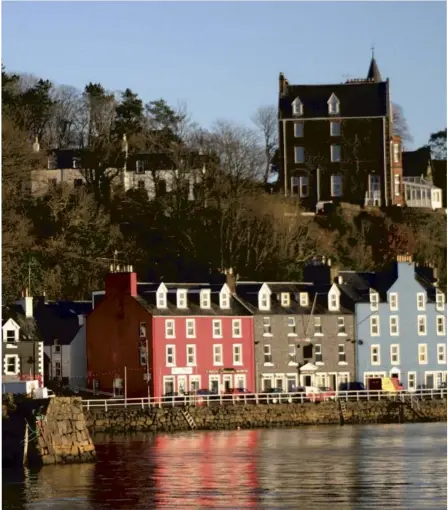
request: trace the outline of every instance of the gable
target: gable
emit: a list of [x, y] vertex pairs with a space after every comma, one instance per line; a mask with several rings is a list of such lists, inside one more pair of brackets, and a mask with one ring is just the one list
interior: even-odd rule
[[20, 330], [20, 326], [11, 318], [9, 318], [2, 327], [2, 330], [5, 331], [12, 331], [10, 330], [16, 331]]

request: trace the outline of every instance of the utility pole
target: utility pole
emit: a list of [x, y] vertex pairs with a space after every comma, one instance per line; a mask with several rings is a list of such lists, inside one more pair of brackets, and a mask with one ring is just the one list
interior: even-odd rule
[[148, 342], [147, 336], [145, 337], [146, 343], [146, 374], [147, 384], [148, 402], [148, 406], [150, 402], [150, 381], [149, 362]]

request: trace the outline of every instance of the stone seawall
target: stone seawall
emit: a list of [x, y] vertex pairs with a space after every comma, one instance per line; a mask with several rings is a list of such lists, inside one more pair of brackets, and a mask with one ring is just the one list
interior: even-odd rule
[[88, 429], [82, 407], [82, 399], [78, 398], [59, 397], [39, 400], [21, 399], [14, 410], [7, 415], [3, 417], [3, 465], [8, 466], [24, 464], [35, 465], [88, 462], [93, 462], [96, 458], [95, 448]]
[[[261, 428], [290, 427], [304, 425], [325, 425], [341, 423], [341, 413], [338, 402], [324, 402], [317, 404], [309, 403], [303, 404], [237, 405], [201, 407], [190, 407], [186, 408], [198, 430], [213, 430], [243, 428]], [[136, 431], [170, 432], [187, 430], [191, 428], [182, 412], [182, 407], [154, 408], [145, 409], [129, 407], [108, 409], [92, 408], [84, 411], [88, 427], [91, 433], [100, 432], [118, 433]], [[412, 409], [408, 404], [385, 401], [353, 402], [346, 402], [345, 423], [352, 424], [397, 423], [435, 421], [447, 421], [447, 404], [445, 400], [421, 401], [418, 409]]]

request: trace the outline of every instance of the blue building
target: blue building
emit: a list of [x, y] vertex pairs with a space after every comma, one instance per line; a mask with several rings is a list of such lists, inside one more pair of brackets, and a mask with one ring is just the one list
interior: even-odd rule
[[356, 376], [358, 381], [366, 383], [369, 377], [398, 377], [406, 389], [429, 388], [437, 388], [447, 381], [446, 336], [446, 301], [445, 294], [437, 288], [435, 270], [429, 267], [419, 267], [407, 256], [398, 257], [391, 271], [382, 273], [357, 273], [341, 272], [342, 287], [355, 301], [356, 361]]

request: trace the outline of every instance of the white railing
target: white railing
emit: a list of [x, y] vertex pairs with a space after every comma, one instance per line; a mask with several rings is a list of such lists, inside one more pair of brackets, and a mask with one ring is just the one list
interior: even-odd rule
[[390, 392], [379, 390], [343, 391], [332, 393], [317, 393], [313, 394], [299, 393], [261, 393], [234, 395], [183, 395], [171, 397], [154, 397], [110, 399], [83, 400], [83, 408], [87, 410], [94, 408], [104, 408], [106, 411], [111, 408], [132, 407], [138, 407], [142, 409], [150, 407], [203, 406], [219, 405], [256, 404], [299, 403], [319, 402], [340, 400], [349, 401], [381, 400], [406, 401], [429, 399], [447, 399], [447, 389], [423, 389], [412, 392], [404, 391]]

